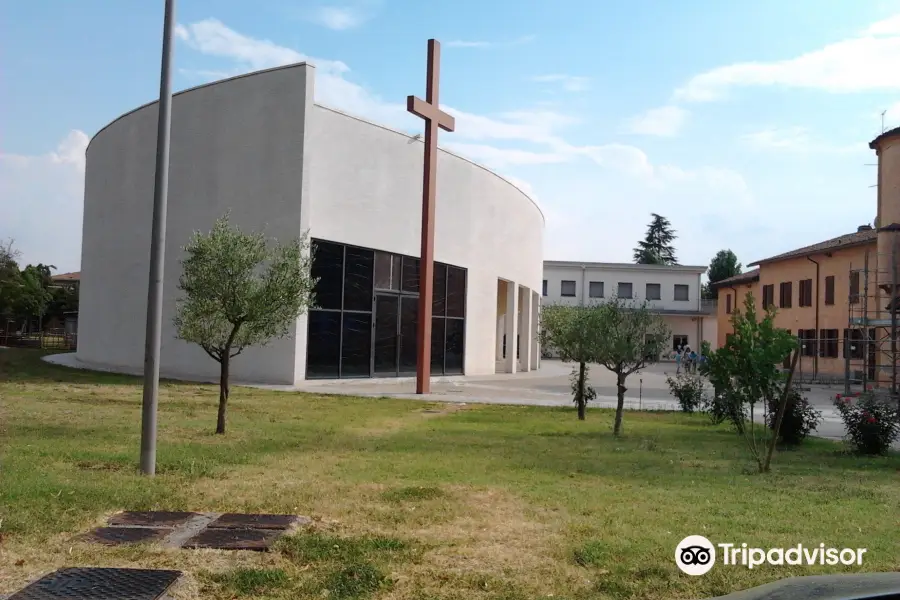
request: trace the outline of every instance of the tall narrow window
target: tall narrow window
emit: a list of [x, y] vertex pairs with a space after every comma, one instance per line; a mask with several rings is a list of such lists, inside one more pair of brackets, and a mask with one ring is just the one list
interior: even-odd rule
[[729, 294], [726, 294], [726, 299], [725, 308], [726, 314], [731, 314], [732, 312], [732, 296], [729, 292]]
[[850, 295], [849, 300], [851, 304], [855, 304], [859, 303], [860, 287], [859, 271], [855, 271], [850, 274]]
[[780, 300], [779, 304], [781, 308], [791, 308], [792, 300], [792, 282], [782, 282], [780, 285]]
[[834, 296], [835, 292], [834, 287], [835, 280], [834, 276], [827, 276], [825, 279], [825, 294], [824, 305], [834, 305]]

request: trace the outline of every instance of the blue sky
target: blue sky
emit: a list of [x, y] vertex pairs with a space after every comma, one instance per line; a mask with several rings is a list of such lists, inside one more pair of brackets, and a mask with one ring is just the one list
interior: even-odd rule
[[[545, 257], [549, 259], [628, 261], [653, 211], [667, 216], [679, 234], [676, 253], [683, 264], [707, 264], [717, 250], [730, 246], [744, 263], [853, 230], [875, 215], [875, 157], [866, 144], [881, 131], [881, 112], [887, 109], [886, 126], [900, 126], [900, 2], [816, 1], [635, 0], [631, 2], [472, 0], [415, 2], [408, 0], [285, 1], [178, 0], [174, 88], [178, 90], [219, 78], [308, 58], [317, 65], [316, 101], [413, 133], [422, 126], [403, 111], [406, 94], [423, 95], [426, 39], [433, 36], [443, 42], [441, 102], [457, 115], [457, 132], [441, 135], [441, 145], [499, 171], [535, 197], [546, 213]], [[14, 237], [25, 261], [52, 263], [62, 271], [79, 268], [84, 149], [89, 138], [111, 119], [157, 96], [163, 0], [2, 1], [0, 66], [0, 202], [3, 206], [0, 239]]]

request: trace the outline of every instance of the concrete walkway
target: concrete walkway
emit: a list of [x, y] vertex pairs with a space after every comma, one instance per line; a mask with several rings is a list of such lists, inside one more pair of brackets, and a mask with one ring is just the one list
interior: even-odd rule
[[[236, 382], [232, 384], [271, 390], [377, 397], [405, 398], [419, 401], [573, 407], [569, 378], [573, 366], [554, 360], [542, 360], [540, 370], [514, 374], [498, 374], [479, 376], [434, 377], [430, 395], [415, 395], [415, 378], [323, 380], [308, 380], [299, 385], [266, 385]], [[670, 394], [666, 380], [669, 375], [674, 375], [675, 365], [671, 363], [658, 363], [630, 376], [626, 383], [625, 408], [631, 410], [679, 410], [677, 402]], [[834, 395], [843, 390], [827, 386], [814, 386], [803, 391], [804, 395], [824, 416], [815, 434], [821, 437], [838, 440], [846, 433], [843, 424], [832, 404]], [[589, 373], [589, 382], [599, 395], [588, 407], [615, 408], [617, 403], [615, 375], [602, 367], [593, 365]], [[106, 371], [110, 369], [77, 361], [75, 352], [45, 356], [43, 360], [55, 364], [75, 368]], [[760, 414], [756, 419], [761, 422], [764, 415]], [[140, 375], [139, 370], [130, 373]]]

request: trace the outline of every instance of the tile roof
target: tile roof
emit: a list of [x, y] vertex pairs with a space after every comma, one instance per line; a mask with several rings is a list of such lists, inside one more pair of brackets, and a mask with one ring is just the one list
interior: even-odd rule
[[875, 241], [877, 237], [877, 231], [873, 229], [869, 229], [840, 236], [821, 242], [750, 263], [749, 267], [777, 261], [808, 256], [814, 254], [867, 244]]
[[71, 282], [80, 280], [80, 271], [78, 272], [73, 272], [58, 274], [51, 277], [52, 281], [63, 282]]
[[711, 284], [711, 287], [715, 289], [724, 286], [742, 283], [748, 283], [759, 279], [760, 271], [759, 267], [749, 271], [727, 278]]

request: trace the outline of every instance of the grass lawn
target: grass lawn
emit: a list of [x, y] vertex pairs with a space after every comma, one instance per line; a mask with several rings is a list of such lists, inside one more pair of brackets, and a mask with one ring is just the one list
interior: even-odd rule
[[[138, 475], [141, 381], [131, 377], [74, 371], [40, 362], [40, 351], [0, 349], [0, 435], [3, 442], [0, 476], [0, 594], [12, 592], [33, 578], [63, 565], [173, 567], [187, 572], [179, 598], [322, 598], [381, 598], [417, 600], [480, 599], [694, 598], [716, 595], [790, 576], [854, 570], [861, 567], [716, 567], [702, 578], [683, 575], [673, 561], [675, 545], [688, 534], [762, 547], [806, 545], [867, 548], [863, 571], [900, 571], [900, 456], [866, 459], [843, 454], [839, 445], [818, 439], [799, 450], [778, 453], [772, 475], [755, 475], [741, 439], [723, 427], [711, 427], [704, 418], [667, 413], [626, 413], [624, 438], [611, 436], [612, 411], [589, 409], [587, 422], [577, 422], [574, 410], [536, 407], [429, 405], [414, 401], [324, 396], [234, 388], [226, 436], [214, 436], [216, 387], [172, 382], [161, 385], [158, 476], [149, 480]], [[271, 553], [164, 550], [146, 546], [110, 548], [78, 542], [73, 537], [122, 509], [291, 512], [314, 518], [314, 528], [287, 540]]]

